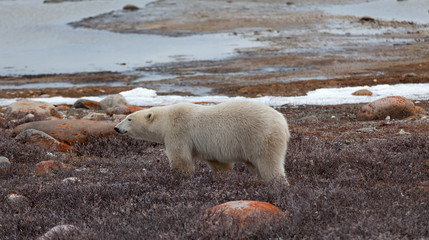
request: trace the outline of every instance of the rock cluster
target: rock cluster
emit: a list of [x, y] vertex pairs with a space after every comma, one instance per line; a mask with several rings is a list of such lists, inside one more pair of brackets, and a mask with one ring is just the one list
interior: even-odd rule
[[79, 119], [59, 119], [57, 120], [48, 120], [32, 122], [27, 123], [20, 125], [14, 129], [14, 133], [18, 135], [27, 130], [31, 129], [35, 129], [43, 132], [48, 134], [54, 138], [62, 142], [73, 145], [75, 143], [80, 143], [85, 142], [88, 136], [105, 136], [110, 135], [115, 133], [113, 129], [116, 124], [115, 122], [99, 121], [95, 121]]
[[[84, 99], [79, 99], [72, 106], [64, 105], [55, 106], [49, 103], [29, 100], [20, 100], [15, 102], [4, 108], [0, 108], [0, 128], [13, 128], [13, 133], [16, 141], [26, 144], [32, 145], [48, 151], [47, 154], [53, 156], [57, 153], [76, 153], [77, 151], [73, 146], [79, 143], [85, 143], [89, 137], [102, 137], [116, 134], [113, 127], [128, 114], [143, 109], [139, 107], [128, 105], [126, 99], [119, 94], [108, 96], [100, 102]], [[48, 160], [38, 163], [35, 167], [34, 172], [36, 176], [43, 176], [50, 175], [70, 166], [55, 160]], [[11, 160], [5, 157], [0, 156], [0, 174], [5, 174], [10, 172], [11, 166]]]

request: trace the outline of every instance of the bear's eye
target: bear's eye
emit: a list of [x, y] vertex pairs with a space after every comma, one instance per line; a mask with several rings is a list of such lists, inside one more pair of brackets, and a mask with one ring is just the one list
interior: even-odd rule
[[132, 121], [132, 119], [128, 119], [128, 121]]
[[152, 113], [149, 113], [147, 116], [148, 120], [149, 119], [152, 117]]

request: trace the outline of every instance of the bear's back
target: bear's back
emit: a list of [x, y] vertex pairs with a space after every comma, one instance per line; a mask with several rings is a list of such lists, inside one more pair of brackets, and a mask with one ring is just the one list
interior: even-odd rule
[[257, 102], [246, 100], [235, 100], [208, 107], [208, 109], [202, 111], [202, 115], [204, 115], [208, 118], [213, 118], [213, 119], [226, 121], [230, 124], [237, 126], [246, 125], [246, 127], [269, 127], [273, 124], [279, 124], [283, 125], [286, 121], [282, 114], [270, 107], [264, 104]]
[[240, 100], [223, 103], [213, 106], [200, 106], [195, 109], [192, 114], [192, 119], [189, 119], [189, 131], [196, 151], [204, 154], [206, 158], [213, 158], [218, 159], [223, 157], [231, 158], [231, 159], [245, 156], [253, 153], [252, 149], [257, 149], [260, 147], [253, 144], [264, 142], [267, 137], [274, 134], [285, 141], [289, 139], [289, 134], [286, 120], [279, 112], [261, 103], [250, 101]]

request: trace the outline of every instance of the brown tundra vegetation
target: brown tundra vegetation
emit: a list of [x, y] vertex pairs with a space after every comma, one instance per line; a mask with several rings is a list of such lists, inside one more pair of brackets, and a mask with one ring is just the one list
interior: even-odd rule
[[[12, 125], [0, 130], [0, 155], [7, 157], [12, 162], [9, 171], [0, 174], [0, 239], [36, 239], [57, 225], [73, 225], [74, 231], [58, 232], [54, 239], [331, 239], [335, 238], [352, 239], [425, 239], [429, 237], [429, 140], [428, 136], [429, 122], [426, 117], [405, 120], [357, 121], [356, 116], [361, 104], [330, 106], [285, 106], [278, 109], [288, 118], [292, 137], [290, 142], [285, 165], [291, 186], [275, 185], [261, 182], [250, 174], [244, 165], [237, 164], [231, 176], [221, 179], [214, 178], [205, 164], [197, 163], [195, 175], [186, 180], [174, 175], [170, 169], [164, 146], [115, 135], [104, 137], [88, 136], [86, 142], [73, 144], [77, 152], [51, 153], [30, 143], [24, 144], [14, 139]], [[205, 210], [216, 205], [235, 200], [255, 200], [271, 203], [283, 211], [287, 216], [261, 228], [222, 220], [212, 224], [201, 219]], [[39, 176], [35, 175], [36, 164], [48, 160], [57, 160], [69, 166], [55, 171], [51, 174]], [[22, 201], [9, 201], [10, 193], [24, 196]], [[427, 109], [429, 101], [421, 101], [420, 106]]]

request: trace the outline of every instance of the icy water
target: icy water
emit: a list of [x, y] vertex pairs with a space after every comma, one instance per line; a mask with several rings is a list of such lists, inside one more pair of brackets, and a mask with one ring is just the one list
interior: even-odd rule
[[150, 2], [149, 0], [109, 0], [104, 0], [43, 4], [43, 0], [0, 0], [0, 75], [11, 75], [84, 72], [95, 71], [125, 71], [155, 63], [185, 60], [200, 60], [224, 58], [234, 54], [236, 48], [244, 48], [260, 46], [258, 42], [226, 34], [213, 34], [184, 37], [167, 37], [154, 35], [132, 34], [122, 34], [103, 31], [84, 29], [75, 29], [66, 24], [83, 18], [115, 10], [119, 10], [127, 4], [134, 4], [141, 7]]
[[[0, 0], [0, 75], [12, 75], [85, 72], [100, 71], [126, 71], [156, 63], [186, 60], [200, 60], [219, 59], [229, 57], [235, 53], [235, 49], [261, 46], [262, 43], [229, 34], [211, 34], [182, 37], [169, 37], [153, 35], [133, 34], [123, 34], [79, 28], [75, 29], [71, 27], [67, 23], [110, 11], [119, 10], [126, 4], [134, 4], [142, 8], [151, 0], [107, 0], [85, 1], [43, 4], [43, 0]], [[319, 8], [331, 14], [342, 15], [368, 16], [385, 19], [395, 19], [401, 21], [412, 21], [420, 23], [429, 23], [429, 0], [409, 0], [405, 1], [387, 0], [377, 0], [359, 4], [332, 5]], [[336, 33], [344, 31], [332, 27], [321, 31]], [[365, 31], [357, 29], [359, 34], [365, 34]]]

